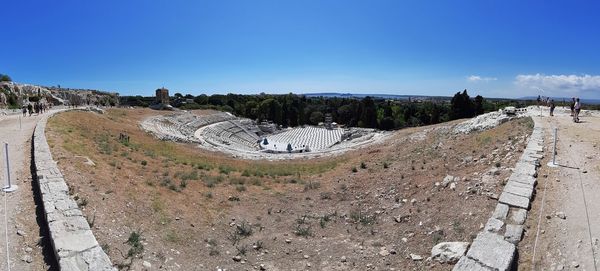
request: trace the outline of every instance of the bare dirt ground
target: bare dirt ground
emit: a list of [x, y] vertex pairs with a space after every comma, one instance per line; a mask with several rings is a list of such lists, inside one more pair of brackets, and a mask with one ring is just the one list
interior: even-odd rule
[[[519, 244], [520, 255], [519, 270], [597, 270], [598, 260], [600, 248], [598, 238], [600, 238], [600, 201], [597, 195], [600, 194], [600, 155], [600, 118], [596, 115], [589, 114], [581, 117], [581, 123], [573, 123], [569, 113], [558, 107], [554, 117], [549, 117], [545, 110], [543, 117], [538, 117], [545, 130], [546, 140], [546, 155], [539, 173], [536, 199], [533, 203], [532, 211], [527, 222], [528, 230], [523, 241]], [[553, 128], [558, 128], [556, 163], [559, 167], [548, 167], [547, 163], [552, 159]], [[544, 198], [544, 188], [547, 192]]]
[[[3, 186], [5, 181], [5, 167], [4, 142], [9, 143], [9, 154], [11, 166], [11, 178], [13, 183], [20, 187], [17, 191], [10, 193], [1, 192], [0, 215], [0, 270], [53, 270], [54, 266], [53, 258], [44, 258], [44, 255], [51, 255], [50, 244], [42, 241], [44, 223], [36, 213], [37, 202], [34, 200], [33, 185], [30, 167], [31, 155], [31, 137], [36, 123], [46, 115], [35, 115], [23, 118], [20, 127], [18, 115], [5, 116], [0, 119], [0, 145], [2, 153], [1, 158], [0, 174]], [[9, 261], [7, 261], [7, 254], [9, 254]], [[5, 214], [7, 220], [5, 225]]]
[[[450, 270], [453, 266], [428, 260], [432, 246], [441, 241], [471, 241], [489, 217], [497, 202], [497, 196], [526, 143], [525, 137], [532, 132], [531, 119], [512, 120], [492, 130], [455, 136], [449, 131], [456, 122], [397, 131], [387, 142], [326, 159], [277, 162], [236, 160], [221, 154], [208, 152], [190, 144], [157, 141], [138, 127], [139, 121], [157, 111], [141, 110], [109, 110], [105, 116], [88, 112], [62, 113], [50, 119], [46, 133], [54, 158], [58, 163], [74, 196], [93, 227], [94, 233], [113, 261], [123, 269], [178, 270], [344, 270]], [[458, 177], [454, 184], [443, 185], [442, 181], [447, 174]], [[130, 143], [118, 141], [119, 132], [130, 135]]]

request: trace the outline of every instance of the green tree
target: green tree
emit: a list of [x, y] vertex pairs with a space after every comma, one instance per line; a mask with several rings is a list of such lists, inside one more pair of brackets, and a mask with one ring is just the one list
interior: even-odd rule
[[484, 100], [482, 96], [481, 95], [477, 95], [474, 99], [474, 107], [475, 113], [476, 115], [480, 115], [484, 113]]
[[9, 76], [4, 74], [0, 74], [0, 81], [4, 82], [8, 82], [12, 81], [11, 77]]
[[204, 105], [208, 104], [208, 96], [204, 94], [200, 95], [199, 95], [194, 98], [194, 102], [200, 105]]
[[270, 120], [274, 122], [275, 123], [281, 123], [282, 109], [281, 104], [276, 100], [272, 98], [270, 98], [263, 101], [262, 101], [259, 107], [259, 117], [263, 120]]
[[318, 111], [313, 111], [310, 115], [310, 119], [309, 117], [310, 122], [314, 125], [316, 125], [320, 122], [322, 122], [324, 118], [324, 114], [322, 112]]
[[368, 96], [361, 100], [361, 112], [359, 124], [360, 127], [375, 128], [377, 127], [377, 110], [374, 102], [372, 98]]

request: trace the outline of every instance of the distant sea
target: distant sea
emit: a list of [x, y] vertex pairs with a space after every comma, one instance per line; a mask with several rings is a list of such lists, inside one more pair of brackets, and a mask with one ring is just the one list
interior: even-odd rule
[[[324, 97], [331, 98], [335, 97], [340, 98], [352, 98], [361, 99], [367, 96], [383, 99], [401, 100], [405, 100], [417, 98], [418, 99], [428, 98], [432, 98], [445, 100], [449, 100], [453, 97], [447, 96], [438, 96], [416, 95], [405, 95], [383, 94], [364, 94], [342, 93], [338, 93], [332, 92], [330, 93], [307, 93], [301, 94], [307, 97]], [[536, 97], [530, 96], [525, 97], [517, 98], [493, 98], [485, 97], [486, 99], [501, 100], [537, 100], [537, 95]], [[581, 99], [582, 104], [600, 104], [600, 99]], [[571, 98], [555, 97], [550, 97], [557, 102], [570, 101]]]

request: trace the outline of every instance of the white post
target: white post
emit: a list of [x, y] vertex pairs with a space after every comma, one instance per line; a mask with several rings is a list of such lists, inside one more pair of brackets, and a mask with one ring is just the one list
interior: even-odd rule
[[7, 186], [4, 187], [3, 191], [8, 192], [13, 192], [17, 190], [19, 188], [15, 185], [12, 185], [11, 183], [10, 168], [9, 156], [8, 147], [8, 143], [4, 143], [5, 154], [6, 166], [6, 180]]
[[552, 161], [547, 164], [550, 167], [556, 167], [558, 166], [555, 161], [556, 159], [556, 150], [557, 134], [557, 130], [558, 130], [555, 126], [554, 130], [554, 134], [553, 151], [553, 156]]

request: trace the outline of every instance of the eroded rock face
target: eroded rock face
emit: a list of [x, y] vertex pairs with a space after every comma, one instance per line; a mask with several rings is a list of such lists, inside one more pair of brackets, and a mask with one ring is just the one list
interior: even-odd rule
[[118, 94], [114, 93], [95, 90], [81, 89], [70, 89], [54, 87], [48, 87], [11, 82], [0, 82], [0, 106], [6, 106], [8, 97], [10, 94], [17, 99], [23, 99], [27, 102], [27, 97], [40, 96], [44, 103], [50, 103], [56, 105], [66, 104], [79, 105], [103, 105], [107, 106], [112, 105], [118, 105], [119, 101]]
[[466, 252], [469, 246], [469, 242], [442, 242], [433, 247], [431, 251], [431, 256], [433, 260], [437, 260], [443, 263], [454, 263], [458, 261]]

